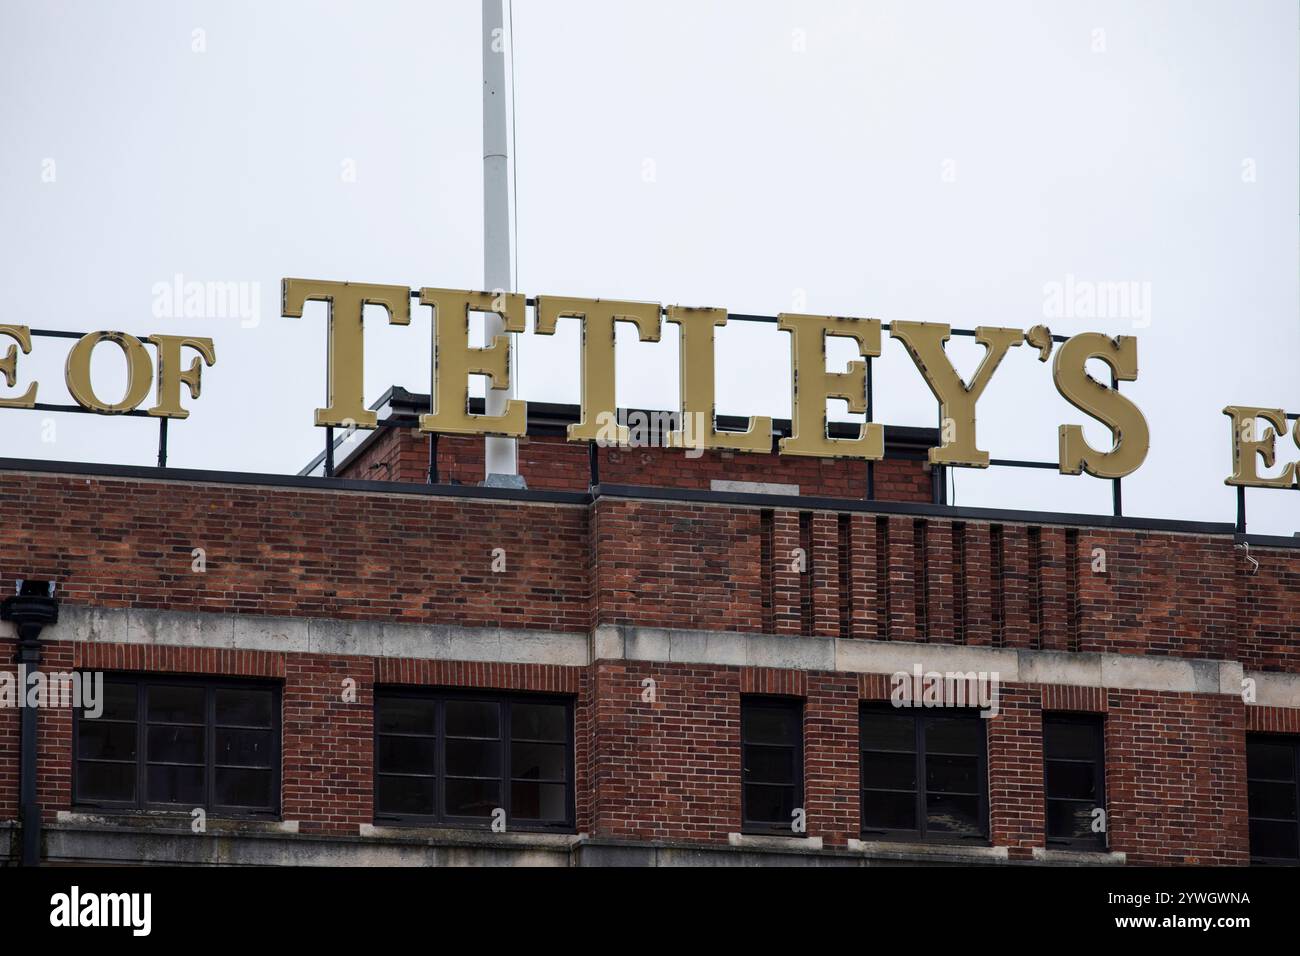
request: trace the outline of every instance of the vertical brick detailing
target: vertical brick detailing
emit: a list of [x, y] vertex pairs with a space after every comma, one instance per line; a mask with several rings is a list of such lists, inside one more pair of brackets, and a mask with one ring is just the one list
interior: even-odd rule
[[1066, 635], [1066, 651], [1078, 653], [1080, 644], [1081, 622], [1081, 606], [1079, 598], [1080, 564], [1086, 559], [1080, 554], [1079, 535], [1078, 529], [1065, 529], [1066, 597], [1067, 628]]
[[917, 640], [915, 612], [916, 608], [915, 585], [914, 527], [911, 519], [890, 517], [889, 521], [889, 611], [890, 615], [889, 640], [911, 642]]
[[1026, 530], [1028, 571], [1027, 586], [1027, 603], [1029, 614], [1028, 645], [1036, 650], [1043, 649], [1044, 627], [1044, 598], [1043, 567], [1044, 562], [1042, 528], [1030, 526]]
[[967, 626], [968, 606], [966, 568], [966, 524], [956, 521], [952, 527], [952, 555], [951, 570], [953, 610], [953, 642], [959, 645], [967, 644]]
[[844, 639], [852, 639], [853, 605], [853, 584], [852, 579], [853, 543], [851, 514], [839, 514], [836, 520], [837, 552], [837, 583], [839, 600], [838, 617], [838, 636]]
[[775, 629], [774, 624], [774, 605], [775, 601], [774, 580], [775, 557], [774, 552], [774, 524], [773, 511], [763, 510], [760, 514], [760, 574], [762, 607], [761, 626], [762, 633], [773, 633]]
[[857, 639], [875, 639], [878, 635], [878, 621], [881, 596], [877, 590], [876, 519], [868, 515], [856, 514], [850, 516], [850, 560], [848, 564], [851, 601], [850, 637]]
[[802, 613], [803, 588], [805, 575], [798, 570], [797, 552], [803, 545], [800, 532], [800, 518], [798, 512], [779, 510], [774, 512], [773, 521], [773, 584], [774, 632], [784, 634], [803, 634]]
[[811, 633], [820, 637], [841, 637], [844, 608], [840, 590], [842, 581], [840, 562], [843, 550], [840, 534], [840, 523], [836, 514], [819, 512], [809, 516], [811, 574], [804, 576], [810, 579], [810, 596], [812, 604]]
[[1032, 649], [1037, 631], [1034, 605], [1030, 588], [1030, 561], [1028, 528], [1012, 525], [1003, 527], [1003, 596], [1005, 616], [1005, 646], [1020, 649]]
[[949, 522], [927, 522], [927, 587], [929, 640], [938, 643], [957, 643], [954, 624], [955, 584], [953, 550], [953, 527]]
[[912, 532], [913, 552], [913, 566], [914, 632], [916, 641], [924, 642], [929, 639], [930, 626], [929, 615], [929, 553], [927, 537], [927, 524], [923, 519], [913, 522]]
[[964, 558], [965, 582], [964, 587], [966, 612], [965, 623], [966, 643], [975, 646], [991, 646], [994, 642], [993, 602], [994, 590], [1000, 591], [1000, 578], [994, 578], [991, 571], [993, 556], [989, 525], [981, 523], [970, 523], [965, 525], [964, 536], [965, 541]]
[[875, 556], [875, 589], [876, 639], [883, 641], [889, 640], [891, 636], [891, 614], [890, 539], [889, 519], [885, 517], [875, 518], [874, 552]]
[[1039, 536], [1039, 566], [1038, 591], [1041, 643], [1043, 649], [1063, 652], [1069, 650], [1069, 639], [1072, 596], [1067, 583], [1068, 568], [1072, 562], [1068, 549], [1066, 532], [1059, 528], [1041, 528]]
[[799, 548], [803, 557], [803, 572], [799, 576], [799, 598], [801, 633], [805, 636], [812, 636], [815, 630], [813, 593], [814, 589], [814, 578], [817, 572], [816, 562], [819, 556], [814, 548], [812, 529], [812, 512], [799, 512]]
[[987, 575], [990, 598], [990, 624], [991, 646], [1001, 648], [1007, 646], [1006, 599], [1004, 582], [1006, 553], [1004, 528], [1000, 525], [992, 525], [989, 530], [989, 560]]

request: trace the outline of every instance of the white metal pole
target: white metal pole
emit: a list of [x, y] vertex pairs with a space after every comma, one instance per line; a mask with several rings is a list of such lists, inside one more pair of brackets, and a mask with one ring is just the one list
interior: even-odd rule
[[[482, 0], [483, 38], [484, 240], [485, 291], [512, 291], [509, 192], [509, 167], [505, 69], [506, 41], [503, 6], [506, 0]], [[485, 477], [491, 482], [494, 476], [507, 479], [508, 484], [517, 484], [517, 442], [511, 438], [486, 437], [485, 442]], [[509, 390], [487, 389], [486, 412], [489, 416], [504, 415], [507, 402], [515, 396], [517, 385], [512, 367]], [[503, 321], [489, 313], [486, 324], [487, 344], [505, 331]]]

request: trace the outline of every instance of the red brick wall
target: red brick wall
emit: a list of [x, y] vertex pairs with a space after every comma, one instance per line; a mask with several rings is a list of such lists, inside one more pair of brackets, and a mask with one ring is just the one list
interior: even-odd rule
[[[1257, 573], [1226, 536], [961, 523], [966, 558], [954, 565], [952, 520], [851, 514], [842, 525], [835, 514], [605, 498], [591, 506], [529, 505], [400, 495], [5, 473], [0, 478], [6, 542], [0, 553], [0, 587], [19, 577], [54, 577], [63, 600], [72, 604], [576, 631], [601, 623], [755, 632], [765, 630], [765, 604], [775, 632], [1036, 648], [1241, 660], [1247, 668], [1296, 672], [1300, 665], [1300, 550], [1256, 549]], [[191, 571], [195, 548], [206, 550], [206, 573]], [[493, 551], [505, 550], [506, 572], [492, 573]], [[1095, 550], [1105, 551], [1106, 572], [1093, 572]], [[806, 552], [808, 574], [797, 571], [795, 548]], [[888, 567], [877, 564], [883, 542]]]
[[[803, 495], [863, 499], [867, 490], [866, 462], [709, 451], [694, 459], [682, 451], [658, 448], [598, 449], [600, 480], [605, 484], [709, 490], [712, 480], [742, 481], [797, 485]], [[365, 480], [425, 483], [428, 475], [428, 437], [411, 428], [391, 428], [377, 435], [369, 447], [339, 470], [338, 477]], [[585, 492], [591, 483], [588, 444], [568, 442], [564, 437], [534, 436], [518, 441], [519, 469], [531, 489]], [[932, 500], [931, 474], [920, 460], [889, 459], [875, 464], [875, 487], [877, 500], [927, 502]], [[484, 479], [483, 440], [475, 437], [441, 436], [438, 443], [438, 472], [440, 481], [476, 487]], [[339, 461], [349, 452], [339, 450]]]
[[[808, 834], [840, 847], [859, 832], [857, 714], [860, 701], [888, 698], [887, 677], [636, 662], [599, 662], [589, 668], [473, 664], [53, 642], [44, 648], [45, 667], [283, 677], [283, 817], [300, 823], [303, 832], [352, 833], [372, 819], [373, 695], [375, 685], [471, 686], [574, 696], [578, 830], [609, 838], [720, 843], [740, 828], [739, 712], [744, 694], [791, 696], [804, 702], [804, 773]], [[1041, 726], [1044, 710], [1105, 712], [1110, 845], [1136, 863], [1247, 863], [1244, 736], [1248, 729], [1300, 733], [1298, 711], [1250, 709], [1233, 697], [1003, 684], [998, 717], [987, 722], [990, 828], [992, 844], [1009, 847], [1013, 858], [1027, 858], [1044, 840]], [[48, 820], [71, 805], [71, 711], [44, 709], [41, 713], [40, 796]], [[0, 712], [6, 718], [5, 753], [13, 755], [0, 784], [0, 807], [7, 818], [16, 815], [16, 712]], [[341, 693], [344, 679], [356, 680], [357, 701], [346, 704]]]
[[[1242, 660], [1248, 668], [1300, 671], [1300, 551], [1260, 548], [1257, 573], [1228, 537], [1007, 525], [902, 517], [606, 499], [585, 507], [472, 502], [428, 497], [6, 473], [0, 475], [5, 547], [0, 552], [0, 590], [20, 576], [57, 578], [65, 604], [585, 631], [594, 623], [951, 642]], [[804, 699], [807, 832], [837, 847], [858, 832], [857, 700], [887, 697], [884, 678], [671, 664], [600, 662], [588, 668], [452, 664], [264, 653], [49, 642], [44, 666], [260, 676], [284, 680], [284, 816], [313, 831], [351, 833], [371, 819], [373, 694], [376, 684], [405, 683], [554, 692], [574, 696], [579, 828], [605, 837], [720, 842], [740, 826], [739, 710], [742, 693], [780, 694]], [[1004, 685], [1000, 716], [988, 724], [991, 826], [994, 842], [1022, 858], [1043, 841], [1041, 722], [1044, 709], [1106, 712], [1111, 845], [1135, 862], [1242, 863], [1246, 858], [1244, 735], [1248, 729], [1300, 733], [1297, 711], [1248, 707], [1232, 697]], [[70, 805], [71, 713], [41, 712], [41, 798], [48, 817]], [[0, 819], [16, 815], [18, 713], [0, 709]], [[207, 574], [191, 573], [191, 550], [207, 548]], [[506, 548], [509, 572], [491, 574], [491, 551]], [[0, 642], [0, 666], [13, 670], [14, 643]], [[808, 573], [791, 569], [794, 548], [807, 550]], [[358, 702], [343, 702], [342, 681], [357, 681]], [[1106, 550], [1106, 573], [1092, 571], [1094, 548]], [[657, 682], [654, 701], [641, 699], [647, 677]]]
[[[348, 619], [392, 620], [574, 631], [588, 628], [587, 512], [579, 507], [539, 506], [535, 509], [432, 498], [304, 492], [282, 489], [6, 474], [0, 478], [6, 545], [0, 552], [0, 581], [47, 576], [59, 582], [61, 599], [73, 604]], [[505, 549], [508, 573], [492, 574], [493, 550]], [[206, 572], [192, 572], [192, 551], [206, 550]]]

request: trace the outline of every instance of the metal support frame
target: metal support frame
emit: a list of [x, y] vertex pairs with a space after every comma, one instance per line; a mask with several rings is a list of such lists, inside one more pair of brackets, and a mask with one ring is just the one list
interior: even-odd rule
[[[932, 466], [932, 502], [937, 505], [946, 504], [946, 486], [947, 466]], [[875, 423], [874, 380], [874, 366], [872, 357], [866, 357], [866, 423]], [[1058, 463], [1005, 459], [992, 459], [989, 466], [1047, 470], [1059, 470]], [[330, 426], [326, 431], [326, 447], [323, 458], [325, 479], [334, 479], [336, 470], [334, 429]], [[438, 435], [431, 434], [429, 451], [428, 484], [437, 485], [441, 483], [438, 461]], [[162, 417], [159, 421], [159, 435], [157, 465], [159, 469], [167, 469], [168, 443], [168, 419]], [[1122, 479], [1113, 479], [1112, 484], [1112, 511], [1114, 517], [1123, 517], [1123, 492]], [[867, 461], [865, 501], [876, 502], [876, 462]], [[1240, 534], [1246, 534], [1246, 513], [1245, 488], [1238, 488], [1236, 528]], [[756, 324], [777, 325], [778, 317], [747, 314], [730, 314], [729, 320]], [[89, 414], [96, 414], [77, 405], [61, 405], [37, 403], [32, 410]], [[590, 486], [595, 487], [600, 484], [598, 449], [593, 442], [589, 448]], [[55, 338], [80, 339], [85, 333], [32, 329], [31, 335]], [[977, 331], [968, 329], [952, 329], [954, 337], [976, 337]], [[121, 417], [151, 418], [146, 412], [137, 410], [121, 413]], [[1067, 336], [1053, 335], [1053, 341], [1059, 344], [1069, 341]], [[1118, 392], [1120, 386], [1117, 377], [1112, 372], [1112, 388]], [[536, 298], [526, 299], [527, 308], [536, 309]], [[419, 290], [411, 290], [412, 299], [419, 300]], [[890, 324], [881, 324], [882, 331], [890, 331]], [[1294, 422], [1300, 415], [1292, 414], [1286, 417]], [[942, 431], [942, 416], [940, 412], [940, 427]]]

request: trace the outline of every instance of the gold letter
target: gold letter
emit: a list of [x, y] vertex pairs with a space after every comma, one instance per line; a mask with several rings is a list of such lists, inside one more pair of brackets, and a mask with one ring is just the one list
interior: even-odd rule
[[[727, 312], [721, 309], [693, 309], [673, 306], [668, 309], [667, 321], [680, 325], [680, 360], [681, 420], [679, 428], [671, 437], [676, 447], [690, 447], [741, 451], [768, 454], [772, 449], [771, 417], [754, 417], [748, 430], [744, 432], [719, 432], [716, 427], [714, 328], [727, 325]], [[704, 423], [702, 431], [687, 424], [689, 419]]]
[[[183, 382], [188, 388], [192, 399], [198, 400], [201, 389], [201, 361], [212, 367], [215, 363], [214, 347], [211, 338], [197, 338], [154, 334], [144, 339], [158, 348], [157, 387], [157, 405], [147, 411], [150, 416], [183, 419], [189, 418], [189, 411], [181, 407], [180, 388]], [[181, 371], [181, 349], [189, 347], [199, 352], [187, 370]]]
[[[65, 378], [69, 392], [82, 407], [101, 414], [118, 414], [134, 410], [148, 395], [152, 370], [150, 358], [141, 341], [128, 334], [104, 331], [90, 333], [80, 339], [68, 354], [65, 367]], [[115, 404], [106, 404], [98, 399], [93, 389], [90, 373], [91, 358], [95, 347], [102, 341], [112, 342], [120, 347], [127, 361], [128, 371], [127, 386], [122, 400]]]
[[[661, 308], [659, 304], [549, 297], [538, 297], [536, 309], [536, 333], [544, 335], [554, 335], [558, 318], [575, 318], [582, 321], [581, 396], [581, 421], [568, 429], [568, 441], [595, 441], [602, 437], [601, 415], [609, 415], [607, 421], [617, 419], [615, 380], [615, 322], [622, 321], [634, 323], [642, 342], [660, 342]], [[618, 444], [627, 445], [630, 432], [624, 424], [616, 427]]]
[[1108, 479], [1121, 478], [1137, 470], [1145, 460], [1149, 449], [1149, 428], [1140, 410], [1124, 396], [1098, 382], [1087, 374], [1086, 363], [1097, 357], [1110, 367], [1119, 381], [1135, 381], [1138, 374], [1136, 337], [1122, 336], [1113, 340], [1100, 333], [1086, 333], [1073, 337], [1058, 350], [1054, 366], [1054, 380], [1059, 393], [1074, 406], [1108, 427], [1112, 433], [1114, 446], [1110, 452], [1100, 452], [1087, 445], [1080, 425], [1064, 425], [1060, 426], [1060, 473], [1077, 475], [1085, 471], [1092, 476]]
[[857, 439], [832, 439], [828, 437], [827, 400], [831, 398], [845, 399], [851, 413], [865, 413], [865, 363], [854, 361], [843, 374], [827, 372], [826, 338], [830, 336], [851, 338], [857, 342], [859, 353], [865, 357], [879, 357], [881, 348], [879, 320], [787, 314], [778, 317], [778, 328], [791, 334], [792, 364], [792, 435], [780, 440], [780, 453], [814, 457], [847, 457], [874, 460], [883, 459], [884, 429], [880, 423], [866, 423]]
[[[0, 360], [0, 372], [9, 387], [15, 387], [17, 372], [17, 352], [20, 347], [24, 354], [31, 354], [31, 339], [29, 327], [10, 325], [0, 325], [0, 334], [14, 340], [19, 344], [10, 346], [4, 358]], [[34, 381], [22, 395], [9, 398], [0, 398], [0, 407], [15, 408], [34, 408], [38, 385]]]
[[421, 416], [420, 431], [454, 434], [490, 434], [508, 437], [523, 437], [527, 431], [527, 403], [519, 400], [509, 401], [504, 415], [491, 417], [469, 415], [469, 375], [486, 375], [493, 389], [509, 388], [511, 339], [508, 334], [497, 336], [493, 343], [482, 349], [469, 347], [470, 311], [493, 312], [503, 317], [506, 332], [521, 333], [525, 331], [525, 298], [518, 294], [422, 289], [420, 304], [433, 307], [435, 385], [432, 414]]
[[365, 285], [313, 280], [285, 279], [282, 283], [282, 312], [285, 317], [302, 318], [306, 300], [328, 302], [328, 357], [327, 408], [315, 411], [315, 424], [319, 427], [350, 427], [369, 430], [377, 427], [377, 415], [364, 406], [364, 347], [363, 314], [365, 305], [382, 306], [388, 311], [390, 325], [410, 325], [410, 290], [399, 286]]
[[953, 425], [942, 429], [942, 446], [930, 449], [929, 458], [932, 463], [987, 468], [991, 457], [976, 446], [976, 404], [1010, 347], [1019, 347], [1024, 340], [1024, 332], [1015, 329], [980, 327], [976, 331], [976, 341], [986, 346], [986, 352], [969, 386], [965, 385], [947, 355], [944, 344], [952, 336], [949, 325], [911, 322], [893, 322], [890, 336], [902, 342], [941, 406], [940, 414], [943, 421]]
[[[1285, 412], [1281, 410], [1239, 406], [1230, 406], [1224, 409], [1224, 414], [1232, 417], [1233, 437], [1233, 474], [1225, 483], [1232, 486], [1271, 488], [1288, 488], [1292, 485], [1297, 469], [1296, 463], [1289, 463], [1279, 475], [1272, 478], [1258, 475], [1258, 459], [1262, 458], [1265, 466], [1272, 468], [1275, 462], [1275, 440], [1280, 435], [1285, 435], [1288, 427]], [[1259, 439], [1245, 437], [1248, 426], [1253, 436], [1256, 419], [1261, 419], [1274, 427], [1266, 429]], [[1297, 425], [1297, 444], [1300, 444], [1300, 421]]]

